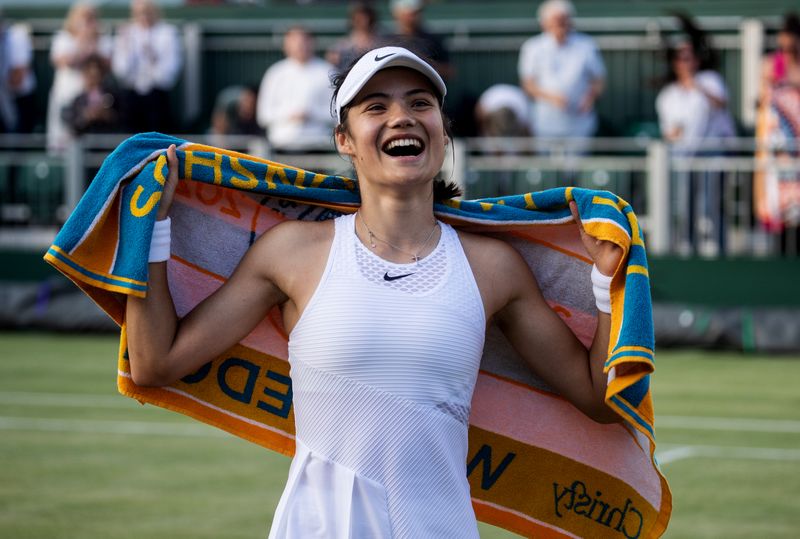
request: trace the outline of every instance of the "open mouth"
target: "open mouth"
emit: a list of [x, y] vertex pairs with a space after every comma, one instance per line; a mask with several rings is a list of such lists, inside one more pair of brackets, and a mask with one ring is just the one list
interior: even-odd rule
[[424, 149], [424, 145], [421, 140], [414, 138], [401, 138], [391, 140], [384, 144], [382, 150], [389, 155], [393, 157], [412, 156], [417, 156], [421, 154]]

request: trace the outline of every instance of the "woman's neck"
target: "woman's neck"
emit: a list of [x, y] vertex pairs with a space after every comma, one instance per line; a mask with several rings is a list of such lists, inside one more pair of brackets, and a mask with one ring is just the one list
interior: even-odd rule
[[384, 258], [407, 262], [408, 255], [418, 255], [423, 257], [433, 250], [438, 241], [437, 221], [433, 213], [432, 192], [422, 193], [405, 193], [401, 195], [373, 194], [368, 190], [365, 194], [362, 190], [362, 202], [356, 222], [356, 230], [363, 243]]
[[694, 86], [695, 73], [691, 72], [683, 72], [676, 75], [676, 82], [680, 85], [684, 87], [690, 88]]

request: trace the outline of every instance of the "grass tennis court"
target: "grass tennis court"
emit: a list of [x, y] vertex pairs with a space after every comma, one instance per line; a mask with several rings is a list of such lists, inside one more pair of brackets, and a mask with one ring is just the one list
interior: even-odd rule
[[[78, 336], [32, 333], [0, 333], [0, 537], [11, 539], [44, 538], [114, 539], [119, 538], [264, 538], [288, 471], [288, 459], [179, 415], [149, 406], [144, 407], [115, 393], [117, 339], [112, 336]], [[654, 385], [660, 460], [674, 492], [673, 517], [665, 538], [792, 538], [800, 536], [800, 357], [775, 358], [724, 353], [660, 351]], [[513, 535], [482, 524], [481, 537], [499, 539]]]

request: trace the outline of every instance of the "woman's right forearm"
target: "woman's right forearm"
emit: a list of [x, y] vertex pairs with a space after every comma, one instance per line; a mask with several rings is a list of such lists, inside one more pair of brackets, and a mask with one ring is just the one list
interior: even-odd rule
[[143, 298], [128, 296], [126, 314], [127, 341], [132, 380], [138, 385], [153, 386], [163, 385], [171, 381], [170, 354], [178, 328], [178, 319], [168, 285], [166, 262], [149, 263], [149, 275], [147, 296]]
[[126, 322], [129, 360], [132, 379], [137, 385], [158, 386], [172, 382], [171, 366], [174, 362], [170, 354], [176, 339], [178, 324], [178, 319], [168, 285], [166, 262], [170, 256], [171, 221], [168, 217], [174, 194], [178, 181], [178, 162], [174, 143], [167, 150], [168, 174], [158, 209], [151, 239], [150, 250], [148, 254], [149, 266], [148, 290], [145, 298], [129, 296], [126, 308]]

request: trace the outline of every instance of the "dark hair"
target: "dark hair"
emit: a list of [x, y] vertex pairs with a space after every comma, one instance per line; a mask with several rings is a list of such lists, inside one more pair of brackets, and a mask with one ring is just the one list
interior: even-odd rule
[[361, 1], [362, 2], [354, 2], [349, 9], [348, 14], [351, 19], [357, 13], [362, 13], [366, 15], [369, 22], [369, 27], [374, 29], [377, 25], [378, 20], [378, 16], [376, 11], [370, 3]]
[[107, 61], [100, 55], [96, 53], [91, 53], [80, 61], [79, 66], [80, 70], [85, 70], [94, 67], [98, 68], [103, 75], [107, 74], [109, 71], [109, 67]]
[[516, 137], [529, 136], [529, 132], [528, 128], [511, 108], [505, 106], [491, 112], [485, 113], [480, 120], [481, 133], [484, 136], [509, 137]]
[[780, 32], [792, 34], [796, 37], [800, 38], [800, 16], [795, 12], [786, 12], [783, 17], [783, 22], [781, 27]]
[[680, 51], [681, 45], [688, 44], [697, 61], [699, 71], [708, 70], [716, 70], [718, 63], [718, 57], [717, 53], [711, 46], [706, 32], [696, 25], [692, 18], [687, 14], [680, 12], [673, 12], [672, 15], [677, 18], [682, 32], [686, 38], [678, 44], [668, 44], [665, 48], [667, 73], [663, 80], [667, 84], [678, 80], [673, 67], [673, 63]]
[[[437, 177], [434, 180], [433, 193], [435, 202], [440, 202], [461, 196], [463, 193], [460, 187], [454, 183]], [[333, 116], [336, 117], [335, 112], [335, 106], [337, 97], [343, 83], [349, 73], [360, 59], [371, 51], [368, 51], [355, 58], [344, 68], [331, 76], [331, 83], [333, 87], [333, 92], [330, 106]], [[443, 97], [435, 90], [435, 95], [437, 99], [442, 117], [444, 129], [447, 136], [452, 140], [453, 136], [450, 119], [445, 113], [443, 109]], [[334, 134], [346, 132], [347, 126], [346, 127], [348, 112], [351, 105], [346, 105], [342, 108], [340, 116], [341, 120], [334, 128]], [[428, 63], [430, 63], [429, 59], [410, 48], [406, 47]], [[382, 46], [392, 45], [384, 43]]]

